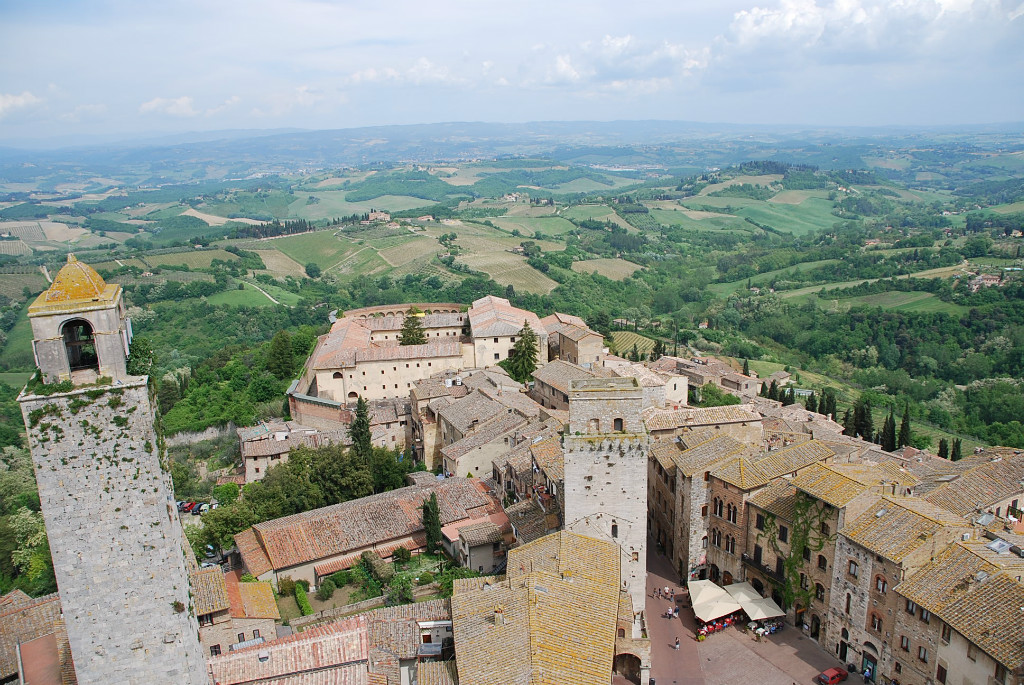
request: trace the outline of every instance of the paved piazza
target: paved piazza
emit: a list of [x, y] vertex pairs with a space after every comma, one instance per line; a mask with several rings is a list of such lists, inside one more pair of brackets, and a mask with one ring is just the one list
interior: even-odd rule
[[[750, 634], [733, 628], [714, 634], [699, 644], [695, 639], [695, 621], [692, 611], [681, 607], [679, 619], [670, 620], [662, 617], [671, 602], [654, 597], [656, 587], [674, 586], [679, 593], [678, 579], [666, 557], [650, 550], [648, 557], [647, 611], [652, 653], [652, 677], [658, 685], [809, 685], [822, 670], [842, 664], [790, 624], [781, 632], [766, 637], [761, 643], [755, 642]], [[673, 649], [677, 635], [680, 641], [680, 650]], [[856, 683], [860, 679], [853, 674], [848, 682]], [[648, 541], [648, 550], [656, 548], [652, 539]]]

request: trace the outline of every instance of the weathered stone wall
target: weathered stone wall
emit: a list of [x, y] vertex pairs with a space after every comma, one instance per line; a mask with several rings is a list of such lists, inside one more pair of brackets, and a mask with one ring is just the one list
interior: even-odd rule
[[[831, 585], [831, 600], [826, 641], [828, 650], [838, 655], [844, 629], [849, 634], [846, 661], [860, 666], [864, 640], [868, 639], [865, 629], [871, 598], [870, 594], [872, 555], [867, 550], [852, 542], [843, 535], [838, 535], [836, 543]], [[849, 564], [851, 560], [858, 564], [857, 577], [849, 574]], [[850, 596], [850, 610], [846, 610], [846, 596]]]
[[38, 365], [48, 382], [70, 379], [70, 369], [63, 334], [64, 325], [75, 320], [86, 320], [93, 329], [93, 340], [98, 359], [98, 368], [100, 376], [108, 376], [114, 379], [126, 379], [127, 329], [123, 301], [119, 296], [117, 303], [103, 308], [87, 309], [72, 313], [50, 314], [32, 317], [33, 343]]
[[87, 388], [57, 395], [20, 397], [75, 667], [80, 683], [206, 683], [205, 668], [185, 565], [184, 543], [169, 481], [160, 466], [148, 390], [144, 379], [115, 387]]

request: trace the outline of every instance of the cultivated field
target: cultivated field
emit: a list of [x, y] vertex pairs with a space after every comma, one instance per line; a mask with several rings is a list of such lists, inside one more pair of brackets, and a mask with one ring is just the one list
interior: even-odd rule
[[195, 217], [205, 222], [211, 226], [220, 226], [230, 222], [234, 222], [243, 223], [251, 225], [260, 225], [266, 222], [245, 218], [238, 218], [232, 219], [225, 217], [218, 216], [202, 212], [191, 207], [182, 213], [183, 215]]
[[253, 250], [259, 255], [266, 266], [269, 273], [276, 277], [292, 276], [297, 278], [301, 278], [305, 276], [304, 265], [300, 264], [280, 251], [274, 249], [272, 250]]
[[561, 235], [577, 228], [571, 222], [564, 218], [555, 216], [537, 217], [517, 216], [513, 217], [508, 216], [491, 219], [491, 221], [503, 229], [510, 231], [517, 230], [526, 238], [534, 236], [537, 231], [547, 235]]
[[186, 265], [190, 268], [209, 268], [214, 258], [226, 262], [239, 260], [238, 256], [224, 250], [192, 250], [194, 251], [146, 256], [146, 260], [153, 266], [179, 266]]
[[338, 277], [363, 277], [385, 272], [389, 269], [389, 265], [382, 259], [375, 249], [369, 246], [363, 246], [350, 253], [339, 262], [327, 269], [332, 274]]
[[773, 183], [781, 181], [783, 177], [781, 174], [769, 174], [767, 175], [745, 176], [737, 176], [722, 182], [708, 185], [699, 192], [697, 196], [704, 196], [731, 186], [745, 184], [767, 186]]
[[614, 258], [602, 258], [583, 261], [577, 261], [572, 263], [572, 270], [579, 273], [596, 273], [613, 280], [621, 280], [631, 275], [641, 267], [634, 263], [622, 259]]
[[0, 273], [0, 294], [14, 300], [24, 300], [23, 290], [27, 287], [31, 293], [35, 294], [41, 292], [48, 287], [47, 281], [37, 269], [28, 273]]
[[264, 247], [274, 247], [299, 264], [304, 265], [312, 262], [318, 264], [321, 268], [326, 269], [338, 264], [347, 255], [358, 249], [353, 243], [345, 239], [337, 237], [333, 231], [327, 230], [271, 239], [260, 243]]
[[527, 264], [525, 257], [507, 252], [494, 250], [489, 252], [461, 255], [457, 259], [473, 269], [487, 273], [492, 279], [502, 285], [511, 285], [516, 289], [541, 294], [547, 294], [557, 286], [556, 282]]
[[613, 331], [611, 334], [616, 352], [620, 356], [626, 356], [631, 351], [635, 343], [639, 352], [648, 352], [654, 348], [654, 340], [630, 331]]
[[439, 243], [435, 240], [425, 236], [420, 237], [414, 237], [398, 245], [379, 250], [380, 255], [390, 266], [399, 266], [426, 256], [432, 256], [443, 250]]
[[0, 240], [0, 254], [17, 256], [20, 255], [30, 254], [32, 250], [26, 243], [19, 239], [20, 240]]
[[628, 230], [635, 231], [633, 228], [616, 214], [613, 209], [605, 205], [580, 205], [568, 208], [561, 212], [562, 216], [571, 219], [577, 220], [591, 219], [601, 221], [610, 221]]
[[819, 307], [830, 310], [847, 310], [851, 308], [860, 306], [875, 307], [897, 311], [928, 312], [938, 312], [947, 313], [957, 316], [966, 314], [969, 308], [940, 300], [932, 293], [911, 291], [913, 292], [894, 291], [850, 298], [835, 299], [818, 298]]

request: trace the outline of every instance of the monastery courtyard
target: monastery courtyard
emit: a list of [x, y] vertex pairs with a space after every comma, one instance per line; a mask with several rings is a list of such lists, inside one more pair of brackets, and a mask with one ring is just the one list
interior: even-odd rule
[[[663, 617], [670, 602], [654, 596], [657, 587], [671, 586], [679, 593], [678, 578], [666, 557], [657, 553], [654, 541], [649, 539], [648, 552], [647, 614], [652, 656], [651, 678], [659, 685], [809, 685], [823, 669], [841, 665], [839, 661], [791, 625], [757, 644], [750, 635], [734, 627], [712, 635], [699, 644], [695, 639], [695, 620], [691, 610], [681, 607], [678, 619], [670, 620]], [[861, 680], [855, 673], [847, 682], [857, 683]], [[680, 639], [680, 650], [673, 649], [676, 636]]]

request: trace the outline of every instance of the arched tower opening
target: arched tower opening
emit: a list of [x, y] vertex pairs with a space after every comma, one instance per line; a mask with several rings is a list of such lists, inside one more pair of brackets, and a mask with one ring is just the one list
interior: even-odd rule
[[71, 372], [89, 369], [98, 371], [98, 360], [92, 326], [89, 322], [83, 319], [73, 319], [63, 324], [61, 332]]

